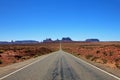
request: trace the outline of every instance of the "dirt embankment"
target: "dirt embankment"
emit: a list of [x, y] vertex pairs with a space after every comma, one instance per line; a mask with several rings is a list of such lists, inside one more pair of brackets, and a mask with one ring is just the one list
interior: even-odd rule
[[[42, 44], [33, 44], [19, 45], [21, 44], [17, 45], [0, 45], [0, 66], [4, 66], [15, 63], [19, 62], [32, 58], [43, 55], [48, 54], [57, 50], [58, 50], [57, 44], [51, 44], [53, 43], [49, 44], [51, 43], [47, 44], [49, 43], [46, 43]], [[56, 47], [51, 47], [54, 46]]]
[[74, 55], [82, 57], [94, 62], [99, 63], [111, 68], [116, 68], [120, 69], [120, 43], [111, 43], [105, 42], [107, 43], [103, 42], [105, 43], [64, 43], [63, 45], [63, 49], [68, 52], [71, 53], [75, 54]]

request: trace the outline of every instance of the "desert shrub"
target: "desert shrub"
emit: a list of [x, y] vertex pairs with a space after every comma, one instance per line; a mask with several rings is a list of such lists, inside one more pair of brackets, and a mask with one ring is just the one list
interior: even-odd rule
[[0, 62], [1, 65], [3, 63], [1, 59]]
[[106, 59], [102, 59], [104, 64], [108, 63], [107, 62], [107, 60]]
[[120, 64], [115, 64], [117, 68], [119, 68], [120, 70]]
[[0, 50], [0, 53], [4, 53], [4, 50]]
[[89, 55], [84, 56], [88, 59], [89, 59], [94, 56], [92, 55], [89, 54]]
[[33, 51], [30, 49], [25, 49], [25, 53], [31, 53]]
[[19, 60], [19, 59], [23, 57], [20, 55], [15, 55], [14, 57]]
[[110, 50], [109, 56], [113, 56], [114, 53], [111, 51]]
[[93, 61], [97, 59], [99, 59], [99, 57], [94, 57], [90, 60]]
[[21, 50], [25, 48], [17, 46], [16, 49], [17, 50]]
[[102, 55], [107, 56], [107, 53], [105, 52], [102, 53], [104, 54]]
[[82, 54], [78, 53], [77, 56], [78, 54], [78, 56]]
[[36, 55], [33, 56], [34, 58], [40, 56], [36, 54]]
[[101, 52], [99, 51], [98, 49], [96, 52], [97, 54]]
[[29, 59], [31, 57], [29, 56], [22, 56], [21, 59], [24, 60]]
[[118, 48], [120, 48], [120, 45], [112, 45]]
[[120, 58], [116, 58], [115, 61], [116, 62], [118, 62], [120, 59]]
[[16, 63], [16, 60], [13, 60], [13, 63]]

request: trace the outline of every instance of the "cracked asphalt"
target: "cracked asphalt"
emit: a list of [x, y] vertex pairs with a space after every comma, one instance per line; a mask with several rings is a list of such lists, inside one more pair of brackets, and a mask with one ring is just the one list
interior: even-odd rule
[[119, 80], [115, 78], [95, 68], [87, 64], [80, 59], [75, 58], [74, 56], [68, 53], [61, 50], [56, 52], [50, 54], [46, 57], [42, 59], [37, 61], [30, 65], [17, 71], [12, 74], [4, 76], [5, 77], [0, 80]]

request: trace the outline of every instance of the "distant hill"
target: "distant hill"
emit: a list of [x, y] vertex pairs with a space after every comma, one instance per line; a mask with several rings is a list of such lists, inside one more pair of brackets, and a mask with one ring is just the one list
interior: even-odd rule
[[[43, 43], [52, 42], [99, 42], [101, 40], [97, 39], [87, 39], [84, 41], [74, 41], [69, 37], [63, 37], [61, 40], [57, 39], [58, 40], [53, 40], [50, 38], [46, 38], [48, 39], [43, 40]], [[34, 44], [41, 43], [41, 42], [33, 40], [23, 40], [13, 41], [13, 40], [10, 42], [4, 41], [0, 41], [0, 44]]]
[[0, 41], [0, 44], [9, 44], [11, 42], [4, 41]]
[[22, 40], [20, 41], [16, 41], [12, 43], [17, 44], [26, 44], [35, 43], [39, 43], [39, 41], [31, 40]]
[[39, 41], [31, 40], [21, 40], [17, 41], [13, 41], [9, 42], [5, 41], [0, 41], [0, 44], [28, 44], [39, 43]]
[[89, 42], [100, 42], [100, 40], [98, 39], [87, 39], [84, 41]]

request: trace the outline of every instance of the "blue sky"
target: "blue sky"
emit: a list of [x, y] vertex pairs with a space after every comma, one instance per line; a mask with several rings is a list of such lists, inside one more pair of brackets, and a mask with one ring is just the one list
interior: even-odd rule
[[63, 37], [70, 37], [74, 40], [84, 40], [88, 38], [97, 38], [101, 40], [107, 40], [107, 41], [111, 40], [115, 40], [119, 41], [120, 39], [120, 0], [0, 0], [0, 41], [20, 40], [38, 40], [40, 41], [46, 38], [50, 38], [55, 39], [59, 38], [60, 39]]

